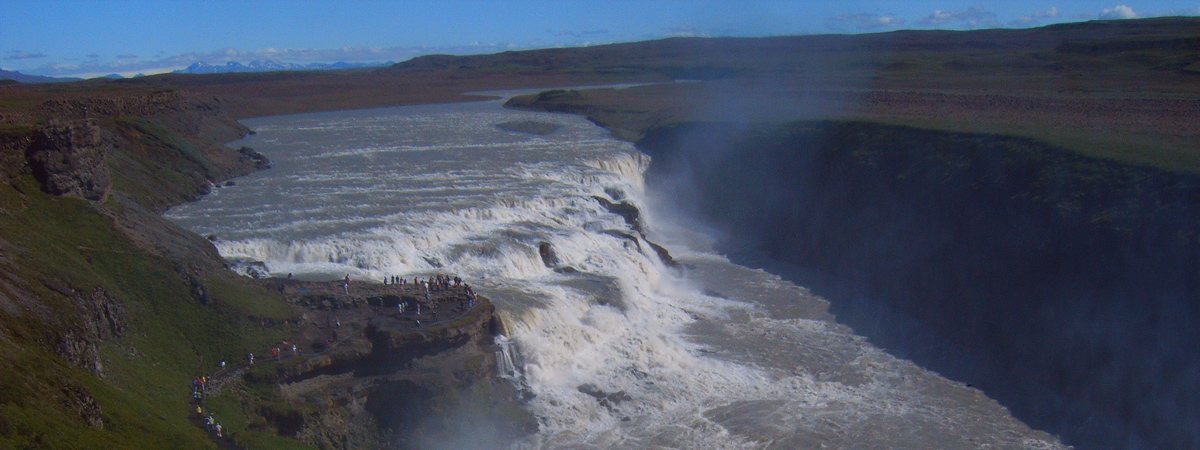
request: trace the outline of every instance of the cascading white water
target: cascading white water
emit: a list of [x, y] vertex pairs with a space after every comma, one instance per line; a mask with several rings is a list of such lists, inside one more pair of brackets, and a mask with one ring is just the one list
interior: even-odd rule
[[[506, 110], [492, 101], [468, 104], [434, 105], [265, 118], [246, 121], [258, 134], [233, 145], [250, 145], [272, 159], [274, 169], [249, 175], [195, 203], [172, 209], [167, 216], [200, 233], [217, 235], [216, 245], [224, 257], [263, 262], [271, 274], [333, 279], [346, 275], [362, 279], [449, 273], [458, 274], [495, 301], [509, 328], [499, 343], [498, 371], [534, 394], [528, 405], [541, 421], [541, 432], [519, 445], [539, 447], [713, 448], [778, 447], [864, 442], [900, 445], [943, 437], [947, 448], [985, 443], [1009, 444], [1033, 435], [992, 402], [972, 400], [977, 391], [962, 388], [876, 350], [824, 316], [824, 302], [769, 274], [736, 266], [694, 244], [704, 235], [656, 214], [642, 180], [649, 158], [580, 117]], [[669, 269], [638, 231], [594, 197], [635, 205], [652, 240], [661, 239], [688, 268]], [[561, 127], [547, 136], [499, 130], [495, 124], [517, 120], [549, 122]], [[559, 272], [544, 264], [538, 246], [549, 244], [558, 260]], [[1029, 446], [1049, 439], [1038, 435]]]

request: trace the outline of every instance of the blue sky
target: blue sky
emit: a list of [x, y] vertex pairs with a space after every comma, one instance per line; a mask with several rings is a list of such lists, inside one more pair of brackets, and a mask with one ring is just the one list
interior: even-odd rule
[[966, 29], [1000, 27], [1027, 27], [1061, 22], [1170, 15], [1200, 15], [1200, 0], [1049, 0], [962, 2], [943, 0], [887, 1], [566, 1], [323, 1], [78, 1], [0, 0], [0, 68], [33, 74], [59, 76], [93, 76], [111, 73], [156, 73], [180, 68], [199, 61], [215, 64], [269, 59], [282, 62], [399, 61], [427, 53], [473, 54], [518, 49], [588, 45], [662, 38], [672, 36], [752, 36], [875, 32], [906, 28]]

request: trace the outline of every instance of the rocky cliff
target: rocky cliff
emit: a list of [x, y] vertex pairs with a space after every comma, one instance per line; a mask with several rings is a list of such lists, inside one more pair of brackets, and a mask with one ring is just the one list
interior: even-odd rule
[[1194, 325], [1200, 318], [1200, 177], [1084, 157], [1034, 140], [993, 135], [950, 133], [857, 122], [800, 122], [776, 126], [717, 123], [693, 123], [652, 129], [637, 145], [654, 157], [649, 180], [700, 218], [730, 233], [724, 249], [748, 264], [771, 268], [830, 299], [838, 318], [892, 352], [984, 390], [1032, 426], [1062, 435], [1067, 442], [1085, 448], [1117, 448], [1126, 444], [1161, 448], [1192, 448], [1200, 444], [1200, 353], [1200, 335]]
[[248, 414], [249, 423], [228, 426], [240, 443], [249, 445], [243, 437], [252, 432], [270, 432], [325, 449], [420, 448], [447, 446], [454, 448], [489, 447], [517, 439], [537, 430], [536, 420], [519, 406], [519, 397], [510, 383], [493, 377], [498, 349], [493, 340], [499, 328], [492, 303], [481, 296], [472, 308], [466, 308], [465, 289], [456, 287], [436, 292], [423, 314], [396, 312], [396, 304], [404, 297], [415, 304], [416, 297], [392, 295], [398, 287], [351, 282], [351, 296], [340, 295], [341, 284], [274, 280], [262, 281], [305, 308], [297, 330], [283, 344], [280, 358], [262, 357], [258, 363], [215, 373], [206, 402], [211, 410], [220, 411], [236, 404]]
[[101, 201], [105, 199], [111, 184], [111, 175], [107, 161], [113, 145], [112, 140], [103, 138], [101, 130], [92, 122], [86, 121], [73, 124], [52, 123], [38, 131], [27, 151], [27, 160], [35, 178], [40, 182], [43, 190], [53, 195], [72, 195], [91, 200]]

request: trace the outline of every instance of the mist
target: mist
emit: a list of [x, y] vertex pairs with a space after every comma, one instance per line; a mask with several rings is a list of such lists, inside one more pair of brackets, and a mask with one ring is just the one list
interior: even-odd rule
[[781, 124], [714, 115], [717, 120], [659, 127], [638, 143], [652, 158], [648, 186], [695, 220], [720, 232], [718, 248], [739, 263], [772, 271], [829, 299], [837, 318], [891, 353], [983, 390], [1032, 427], [1054, 433], [1079, 449], [1193, 448], [1200, 444], [1200, 333], [1191, 326], [1200, 315], [1195, 299], [1200, 292], [1200, 207], [1200, 178], [1084, 158], [1033, 140], [996, 136], [937, 132], [874, 124], [811, 120], [835, 115], [840, 99], [803, 98], [794, 118], [807, 120]]

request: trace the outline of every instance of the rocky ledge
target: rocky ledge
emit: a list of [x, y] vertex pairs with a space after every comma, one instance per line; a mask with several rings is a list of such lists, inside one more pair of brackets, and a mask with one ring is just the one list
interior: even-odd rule
[[424, 285], [333, 281], [325, 282], [271, 279], [261, 280], [304, 309], [296, 333], [276, 347], [237, 364], [233, 364], [212, 376], [207, 394], [210, 398], [227, 394], [246, 402], [246, 392], [257, 392], [257, 411], [273, 423], [263, 425], [322, 449], [416, 448], [430, 442], [460, 442], [465, 445], [481, 438], [493, 443], [518, 439], [538, 430], [535, 418], [520, 407], [518, 391], [507, 381], [497, 378], [495, 336], [500, 328], [493, 304], [485, 297], [470, 295], [466, 285], [431, 288], [426, 301]]

